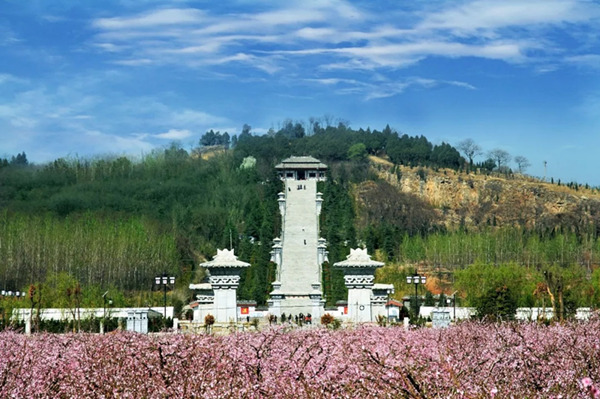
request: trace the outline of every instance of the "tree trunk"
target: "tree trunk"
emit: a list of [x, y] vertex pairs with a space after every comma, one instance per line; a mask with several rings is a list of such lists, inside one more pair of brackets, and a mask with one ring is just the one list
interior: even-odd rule
[[547, 290], [547, 291], [550, 297], [553, 311], [553, 318], [556, 319], [557, 315], [557, 311], [556, 307], [555, 298], [550, 289], [548, 285]]

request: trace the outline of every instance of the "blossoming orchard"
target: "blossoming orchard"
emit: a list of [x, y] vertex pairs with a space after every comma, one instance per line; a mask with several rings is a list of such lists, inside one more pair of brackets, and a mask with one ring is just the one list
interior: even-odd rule
[[600, 397], [597, 387], [600, 377], [600, 319], [594, 318], [588, 322], [546, 325], [533, 323], [486, 324], [467, 322], [445, 329], [411, 329], [369, 326], [337, 330], [318, 328], [289, 330], [283, 327], [219, 336], [204, 334], [170, 334], [148, 335], [120, 332], [103, 335], [91, 334], [36, 334], [29, 336], [9, 331], [0, 334], [0, 397], [31, 398], [113, 398], [158, 398], [171, 397], [194, 398], [524, 398], [573, 398]]

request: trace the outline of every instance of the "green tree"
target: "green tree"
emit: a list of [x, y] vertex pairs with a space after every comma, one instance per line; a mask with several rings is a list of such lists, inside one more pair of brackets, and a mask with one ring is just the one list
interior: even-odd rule
[[485, 171], [490, 172], [495, 169], [497, 165], [494, 159], [490, 158], [489, 158], [484, 161], [480, 163], [477, 164], [477, 167], [482, 169]]
[[448, 305], [447, 302], [447, 298], [443, 291], [439, 295], [437, 305], [440, 307], [445, 307]]
[[588, 298], [590, 302], [586, 305], [596, 308], [600, 307], [600, 268], [596, 268], [591, 275], [590, 282], [590, 286], [588, 289], [590, 294]]
[[348, 159], [352, 161], [361, 162], [367, 160], [368, 153], [365, 144], [361, 143], [356, 143], [349, 148], [348, 153]]
[[477, 317], [483, 319], [494, 321], [507, 320], [512, 320], [515, 318], [517, 306], [517, 300], [513, 292], [506, 285], [502, 285], [497, 287], [490, 287], [477, 299], [476, 303]]
[[432, 293], [428, 290], [426, 290], [424, 302], [424, 306], [435, 306], [436, 302], [434, 297]]
[[566, 318], [573, 317], [578, 306], [587, 306], [589, 303], [588, 295], [593, 295], [590, 285], [594, 283], [588, 282], [584, 269], [577, 265], [560, 266], [555, 264], [544, 267], [543, 271], [544, 281], [547, 286], [554, 314], [554, 317], [562, 321]]
[[462, 162], [462, 159], [459, 152], [455, 148], [450, 145], [443, 142], [439, 145], [434, 146], [432, 152], [431, 157], [431, 161], [433, 165], [455, 169], [459, 168]]
[[25, 152], [23, 152], [16, 155], [17, 156], [12, 156], [11, 159], [10, 163], [11, 165], [20, 166], [27, 166], [29, 163], [26, 156]]
[[543, 277], [538, 271], [531, 269], [524, 268], [516, 263], [511, 263], [496, 265], [478, 262], [454, 273], [455, 281], [455, 288], [459, 290], [466, 299], [468, 305], [476, 306], [480, 300], [499, 288], [506, 286], [511, 297], [515, 299], [517, 306], [532, 306], [535, 302], [533, 295], [537, 282], [541, 281]]

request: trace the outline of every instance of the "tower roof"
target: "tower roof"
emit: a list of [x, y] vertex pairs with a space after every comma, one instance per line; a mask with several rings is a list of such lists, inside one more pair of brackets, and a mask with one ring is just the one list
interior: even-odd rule
[[309, 169], [316, 170], [327, 169], [327, 165], [323, 164], [317, 159], [310, 156], [293, 156], [283, 160], [280, 164], [276, 165], [276, 169]]
[[332, 266], [339, 268], [362, 268], [369, 267], [374, 268], [383, 266], [385, 264], [383, 262], [375, 261], [371, 260], [371, 256], [367, 254], [367, 250], [358, 248], [356, 249], [351, 249], [350, 253], [344, 261], [337, 262]]
[[205, 262], [200, 264], [201, 267], [210, 268], [238, 268], [249, 267], [251, 264], [238, 260], [234, 253], [234, 249], [230, 250], [226, 249], [221, 250], [217, 249], [217, 255], [215, 255], [211, 261]]

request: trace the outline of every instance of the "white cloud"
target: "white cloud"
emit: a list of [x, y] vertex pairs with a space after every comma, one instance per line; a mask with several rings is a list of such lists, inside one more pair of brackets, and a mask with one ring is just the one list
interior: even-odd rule
[[324, 65], [325, 69], [375, 69], [383, 67], [401, 68], [415, 63], [428, 56], [441, 56], [450, 58], [467, 57], [476, 57], [494, 59], [500, 59], [506, 61], [517, 61], [523, 59], [523, 44], [502, 42], [494, 42], [484, 45], [472, 45], [454, 42], [430, 41], [422, 41], [421, 42], [352, 47], [338, 48], [315, 48], [303, 50], [279, 51], [278, 54], [299, 55], [313, 55], [328, 54], [339, 55], [351, 60], [350, 64], [342, 62]]
[[8, 46], [19, 43], [23, 40], [19, 38], [19, 37], [14, 31], [4, 24], [5, 25], [0, 25], [0, 46]]
[[203, 20], [204, 15], [199, 9], [164, 9], [148, 12], [132, 17], [99, 18], [92, 23], [96, 27], [109, 30], [114, 30], [138, 28], [148, 28], [166, 25], [176, 25], [197, 23]]
[[204, 112], [188, 109], [180, 110], [172, 111], [168, 117], [169, 123], [181, 126], [195, 126], [199, 125], [204, 126], [226, 123], [227, 119]]
[[296, 31], [295, 35], [299, 38], [311, 40], [326, 41], [331, 41], [332, 36], [336, 36], [337, 32], [333, 28], [327, 27], [314, 28], [310, 27], [305, 27]]
[[470, 90], [474, 90], [478, 89], [474, 86], [466, 82], [454, 81], [445, 81], [446, 84], [454, 86], [459, 87], [465, 88]]
[[[378, 98], [397, 94], [406, 90], [406, 76], [398, 84], [385, 86], [385, 81], [403, 70], [433, 58], [459, 59], [469, 57], [523, 65], [541, 73], [561, 67], [566, 62], [579, 65], [600, 64], [595, 55], [577, 55], [573, 49], [557, 40], [552, 29], [562, 29], [574, 42], [584, 44], [596, 39], [581, 33], [600, 28], [600, 5], [572, 0], [508, 0], [500, 1], [486, 0], [442, 2], [385, 9], [381, 5], [365, 4], [357, 5], [338, 0], [324, 1], [311, 0], [300, 2], [268, 2], [261, 5], [259, 11], [253, 11], [243, 3], [233, 6], [230, 12], [220, 14], [208, 7], [158, 9], [127, 15], [96, 19], [91, 25], [96, 31], [92, 45], [107, 55], [112, 63], [125, 67], [175, 66], [196, 71], [207, 71], [224, 79], [243, 82], [269, 75], [265, 79], [282, 77], [294, 81], [319, 80], [322, 85], [340, 85], [348, 72], [372, 74], [368, 84], [375, 88], [365, 98]], [[336, 92], [342, 94], [364, 90], [368, 86], [348, 82]], [[453, 82], [450, 78], [443, 84], [473, 88], [469, 82]], [[381, 84], [373, 84], [377, 76], [384, 78]], [[429, 87], [412, 81], [408, 86]], [[186, 128], [175, 124], [164, 127]]]
[[93, 45], [97, 47], [101, 50], [103, 50], [109, 52], [120, 52], [129, 49], [129, 46], [120, 45], [116, 45], [112, 43], [96, 43]]
[[579, 66], [587, 67], [595, 69], [600, 69], [600, 54], [584, 54], [582, 55], [578, 55], [566, 57], [565, 60], [566, 62], [574, 65]]
[[170, 130], [164, 133], [154, 135], [154, 137], [161, 138], [159, 139], [177, 140], [181, 140], [189, 137], [192, 136], [192, 132], [190, 130], [186, 129], [168, 129]]
[[16, 128], [34, 128], [37, 124], [36, 118], [28, 116], [27, 107], [21, 104], [0, 104], [0, 122], [3, 122], [3, 124]]
[[354, 85], [360, 85], [361, 83], [354, 79], [329, 78], [323, 78], [321, 79], [305, 79], [305, 81], [309, 82], [313, 82], [329, 86], [334, 85], [336, 85], [342, 83], [346, 83]]
[[372, 12], [345, 1], [319, 1], [275, 3], [263, 5], [263, 11], [255, 12], [234, 10], [230, 13], [217, 14], [209, 10], [172, 8], [154, 10], [133, 15], [96, 19], [92, 26], [98, 30], [95, 47], [116, 56], [113, 62], [127, 67], [175, 64], [192, 68], [212, 68], [243, 64], [269, 74], [297, 72], [295, 59], [301, 58], [314, 68], [333, 73], [340, 70], [357, 68], [380, 73], [382, 68], [406, 68], [430, 57], [475, 57], [515, 63], [534, 60], [537, 53], [547, 62], [545, 53], [560, 53], [561, 49], [543, 35], [533, 34], [532, 29], [578, 23], [588, 23], [600, 13], [598, 6], [570, 0], [506, 0], [501, 2], [486, 0], [440, 3], [431, 7], [433, 11], [392, 9], [390, 13]]
[[398, 81], [392, 81], [385, 79], [378, 78], [369, 82], [352, 79], [306, 79], [307, 82], [333, 87], [336, 93], [346, 95], [362, 95], [365, 100], [370, 100], [391, 97], [402, 93], [411, 87], [430, 89], [431, 88], [443, 86], [453, 86], [471, 90], [476, 88], [467, 82], [437, 80], [419, 77], [411, 77]]
[[418, 77], [412, 77], [402, 81], [395, 81], [370, 85], [369, 89], [366, 93], [365, 100], [369, 100], [390, 97], [402, 93], [412, 87], [424, 89], [428, 89], [447, 86], [452, 86], [474, 90], [475, 87], [465, 82], [437, 80]]
[[4, 74], [0, 73], [0, 85], [7, 83], [18, 83], [23, 84], [29, 82], [25, 79], [23, 79], [15, 76], [11, 74]]
[[364, 14], [356, 8], [339, 1], [330, 2], [308, 2], [303, 4], [274, 7], [265, 11], [254, 13], [249, 12], [218, 15], [195, 9], [172, 9], [151, 11], [129, 16], [96, 19], [91, 25], [98, 30], [93, 46], [102, 51], [122, 54], [112, 62], [127, 66], [179, 63], [192, 67], [228, 64], [233, 63], [243, 63], [271, 74], [282, 68], [272, 61], [272, 56], [255, 48], [259, 43], [284, 44], [295, 45], [297, 40], [288, 28], [314, 24], [325, 24], [340, 18], [356, 18]]
[[501, 1], [489, 0], [483, 0], [464, 3], [458, 6], [454, 2], [446, 9], [438, 13], [434, 13], [426, 17], [416, 28], [420, 30], [447, 29], [459, 34], [486, 34], [496, 36], [494, 30], [502, 28], [519, 26], [527, 29], [533, 25], [560, 24], [566, 22], [576, 22], [589, 18], [589, 10], [583, 3], [572, 0], [533, 0], [528, 1], [516, 0], [505, 0]]
[[[24, 87], [17, 86], [14, 93], [6, 94], [0, 93], [0, 141], [3, 145], [1, 150], [13, 153], [24, 151], [39, 158], [31, 158], [37, 162], [50, 160], [49, 156], [57, 158], [73, 152], [84, 156], [100, 153], [124, 153], [136, 155], [150, 150], [160, 144], [162, 140], [184, 140], [215, 126], [232, 124], [229, 119], [196, 109], [192, 109], [171, 104], [169, 95], [152, 97], [131, 97], [110, 91], [110, 86], [124, 78], [120, 74], [103, 73], [82, 75], [56, 85], [24, 82]], [[153, 131], [159, 134], [135, 134], [141, 132]], [[4, 76], [0, 79], [11, 80], [10, 76]]]
[[245, 24], [274, 26], [283, 25], [293, 25], [316, 22], [324, 22], [327, 18], [327, 14], [323, 10], [299, 7], [294, 9], [288, 8], [254, 14], [250, 14]]
[[78, 148], [86, 148], [91, 149], [90, 154], [120, 154], [136, 156], [150, 152], [155, 146], [151, 143], [133, 135], [129, 136], [125, 136], [94, 130], [84, 131], [82, 135], [73, 134], [69, 139], [70, 143], [62, 143], [66, 149], [70, 149], [72, 153]]
[[113, 62], [116, 64], [126, 66], [138, 66], [154, 64], [155, 62], [152, 60], [148, 58], [143, 58], [142, 59], [138, 59], [118, 60]]

